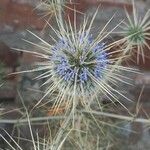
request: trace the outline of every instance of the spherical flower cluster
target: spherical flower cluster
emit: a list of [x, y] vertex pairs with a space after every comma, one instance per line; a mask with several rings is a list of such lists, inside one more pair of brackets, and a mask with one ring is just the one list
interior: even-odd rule
[[150, 10], [148, 10], [146, 14], [142, 17], [138, 15], [138, 12], [136, 7], [135, 6], [135, 2], [133, 1], [133, 14], [132, 18], [126, 10], [127, 21], [125, 21], [123, 26], [122, 27], [122, 34], [124, 37], [124, 41], [125, 53], [136, 53], [137, 55], [137, 63], [139, 63], [139, 56], [141, 55], [144, 63], [145, 59], [144, 53], [146, 47], [148, 50], [149, 48], [150, 47], [148, 41], [149, 43], [150, 35], [149, 31], [150, 27], [150, 20], [149, 22], [150, 16]]
[[70, 89], [75, 83], [80, 92], [80, 86], [83, 86], [85, 92], [89, 92], [91, 89], [91, 87], [95, 89], [96, 85], [92, 80], [92, 77], [98, 80], [102, 80], [103, 74], [109, 63], [108, 57], [106, 51], [104, 50], [105, 48], [105, 43], [94, 43], [94, 40], [90, 34], [90, 36], [85, 33], [83, 34], [78, 34], [74, 37], [76, 37], [75, 41], [76, 45], [68, 39], [63, 37], [55, 44], [52, 50], [52, 54], [51, 59], [53, 63], [53, 75], [55, 79], [55, 81], [58, 81], [58, 79], [62, 79], [62, 84], [65, 85], [70, 85]]

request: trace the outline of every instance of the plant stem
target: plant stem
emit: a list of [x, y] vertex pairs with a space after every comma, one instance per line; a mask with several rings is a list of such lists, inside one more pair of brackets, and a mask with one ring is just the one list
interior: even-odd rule
[[[38, 122], [51, 120], [55, 119], [54, 120], [64, 119], [66, 117], [64, 116], [48, 116], [46, 117], [40, 117], [30, 118], [30, 122]], [[26, 118], [24, 119], [0, 119], [0, 125], [1, 123], [12, 124], [20, 124], [23, 123], [21, 124], [28, 123], [28, 119]]]
[[81, 113], [91, 113], [95, 115], [100, 115], [101, 116], [113, 118], [123, 120], [135, 122], [147, 124], [150, 124], [150, 119], [139, 118], [135, 118], [133, 117], [120, 115], [106, 112], [91, 111], [90, 112], [85, 110], [79, 111]]

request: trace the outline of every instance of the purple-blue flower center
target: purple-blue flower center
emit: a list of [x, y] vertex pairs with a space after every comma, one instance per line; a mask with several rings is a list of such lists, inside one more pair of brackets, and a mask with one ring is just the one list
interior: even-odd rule
[[54, 71], [56, 76], [59, 77], [63, 78], [65, 82], [75, 82], [75, 79], [80, 85], [80, 83], [85, 84], [91, 81], [93, 77], [97, 79], [101, 79], [103, 76], [103, 74], [109, 63], [106, 51], [104, 50], [105, 48], [105, 44], [103, 43], [99, 43], [95, 44], [93, 39], [92, 36], [81, 35], [77, 35], [75, 41], [65, 38], [61, 38], [54, 46], [52, 50], [52, 58], [54, 66], [53, 71]]

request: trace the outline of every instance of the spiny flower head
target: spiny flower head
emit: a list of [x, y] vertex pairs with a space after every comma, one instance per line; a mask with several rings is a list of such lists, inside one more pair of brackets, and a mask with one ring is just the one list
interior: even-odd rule
[[43, 79], [47, 80], [40, 86], [46, 86], [45, 94], [38, 104], [47, 96], [51, 96], [52, 94], [56, 94], [54, 100], [55, 109], [65, 102], [68, 104], [73, 104], [74, 107], [80, 100], [84, 104], [91, 103], [91, 101], [95, 99], [99, 101], [99, 94], [104, 94], [109, 100], [113, 101], [113, 100], [117, 101], [121, 104], [118, 100], [116, 93], [124, 97], [126, 97], [116, 90], [111, 86], [117, 84], [117, 82], [127, 82], [123, 80], [123, 76], [118, 73], [122, 70], [130, 71], [127, 67], [123, 67], [116, 63], [118, 59], [120, 63], [121, 58], [112, 58], [112, 54], [116, 53], [121, 50], [112, 51], [114, 52], [109, 51], [117, 42], [107, 44], [106, 39], [109, 34], [115, 30], [119, 25], [119, 24], [110, 31], [109, 32], [105, 32], [106, 29], [113, 17], [107, 23], [102, 30], [99, 31], [98, 35], [94, 38], [91, 33], [91, 29], [95, 18], [97, 13], [97, 10], [90, 22], [85, 18], [82, 24], [78, 30], [74, 19], [74, 25], [71, 24], [69, 19], [69, 23], [63, 22], [63, 18], [56, 16], [56, 20], [58, 25], [58, 30], [53, 28], [49, 23], [49, 25], [54, 32], [57, 36], [57, 39], [51, 36], [55, 43], [52, 45], [48, 43], [33, 33], [31, 31], [30, 33], [37, 37], [45, 45], [39, 45], [35, 43], [29, 42], [41, 48], [41, 52], [33, 52], [36, 56], [43, 58], [43, 62], [37, 62], [34, 69], [25, 71], [25, 72], [44, 71], [35, 79]]
[[74, 40], [78, 42], [75, 46], [72, 42], [71, 44], [68, 39], [62, 37], [55, 45], [52, 49], [52, 54], [51, 59], [53, 62], [53, 75], [55, 79], [62, 78], [62, 82], [61, 83], [65, 85], [70, 84], [70, 88], [72, 91], [72, 87], [76, 81], [77, 86], [79, 89], [78, 93], [80, 93], [81, 89], [79, 87], [82, 85], [85, 90], [86, 93], [89, 93], [93, 90], [89, 89], [92, 87], [93, 89], [96, 88], [96, 83], [92, 82], [91, 75], [97, 79], [97, 80], [101, 80], [102, 79], [104, 70], [106, 69], [109, 62], [106, 51], [104, 51], [105, 45], [104, 43], [96, 43], [92, 48], [91, 45], [93, 45], [94, 40], [90, 34], [90, 36], [85, 33], [81, 33], [76, 35]]
[[41, 2], [40, 0], [38, 7], [37, 5], [38, 10], [40, 8], [43, 12], [41, 15], [42, 18], [46, 18], [48, 22], [49, 22], [51, 18], [55, 15], [59, 13], [59, 11], [58, 13], [59, 8], [63, 7], [65, 4], [65, 0], [42, 0]]
[[137, 8], [135, 7], [134, 0], [132, 1], [133, 5], [133, 15], [131, 18], [128, 12], [126, 10], [126, 14], [128, 21], [126, 22], [124, 22], [124, 26], [122, 26], [123, 31], [122, 34], [125, 38], [124, 39], [124, 45], [127, 53], [129, 52], [133, 52], [133, 50], [136, 50], [137, 56], [137, 63], [139, 63], [139, 55], [141, 54], [143, 59], [143, 63], [145, 61], [144, 58], [144, 48], [146, 48], [150, 49], [150, 46], [148, 44], [148, 40], [150, 40], [150, 32], [149, 34], [150, 28], [150, 20], [149, 22], [150, 16], [150, 11], [149, 9], [143, 18], [142, 17], [138, 15]]
[[137, 25], [136, 27], [135, 25], [130, 27], [129, 27], [127, 31], [127, 36], [130, 38], [128, 39], [131, 43], [132, 42], [133, 45], [137, 45], [138, 42], [139, 44], [144, 42], [145, 39], [144, 38], [143, 29], [139, 26]]

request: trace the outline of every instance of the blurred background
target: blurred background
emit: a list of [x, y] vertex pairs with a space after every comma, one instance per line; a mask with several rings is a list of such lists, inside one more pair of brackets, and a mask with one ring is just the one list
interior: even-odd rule
[[[2, 85], [0, 89], [0, 103], [1, 111], [7, 111], [16, 109], [20, 103], [18, 97], [17, 90], [21, 91], [23, 98], [27, 103], [31, 103], [41, 98], [43, 94], [37, 91], [41, 90], [40, 86], [42, 81], [38, 81], [33, 80], [34, 76], [34, 73], [26, 74], [28, 73], [23, 74], [11, 75], [7, 76], [7, 74], [21, 70], [24, 70], [30, 68], [30, 65], [38, 59], [29, 54], [13, 50], [13, 48], [28, 50], [34, 50], [38, 48], [33, 45], [24, 41], [26, 40], [31, 41], [35, 43], [39, 43], [41, 42], [26, 30], [32, 31], [42, 38], [49, 42], [51, 42], [49, 37], [49, 33], [54, 34], [46, 24], [45, 20], [48, 20], [51, 25], [56, 26], [53, 17], [53, 11], [51, 7], [46, 7], [41, 4], [41, 0], [0, 0], [0, 79]], [[74, 0], [72, 4], [67, 4], [69, 6], [64, 8], [64, 18], [66, 19], [68, 14], [73, 22], [73, 14], [72, 10], [67, 8], [76, 8], [80, 12], [77, 16], [77, 24], [80, 24], [83, 20], [83, 13], [87, 14], [90, 18], [96, 10], [99, 5], [101, 5], [100, 10], [97, 15], [96, 19], [94, 23], [93, 34], [97, 34], [97, 27], [103, 27], [115, 12], [116, 16], [111, 23], [108, 28], [112, 28], [115, 27], [116, 23], [120, 21], [125, 17], [124, 8], [128, 9], [128, 12], [132, 14], [132, 6], [130, 0]], [[134, 86], [121, 85], [125, 91], [133, 101], [132, 106], [131, 104], [127, 104], [130, 110], [136, 112], [137, 102], [140, 107], [136, 115], [140, 117], [144, 117], [148, 118], [150, 115], [150, 61], [149, 57], [150, 55], [150, 51], [146, 50], [146, 59], [145, 57], [146, 63], [140, 62], [138, 66], [134, 61], [128, 62], [128, 65], [139, 69], [142, 74], [126, 75], [133, 79]], [[149, 127], [145, 127], [142, 123], [134, 123], [130, 122], [126, 127], [129, 131], [123, 134], [127, 137], [128, 145], [127, 149], [140, 150], [150, 150], [150, 132]], [[145, 13], [150, 7], [150, 0], [135, 0], [136, 6], [141, 15]], [[17, 111], [12, 113], [8, 113], [7, 115], [3, 115], [3, 118], [11, 118], [17, 119], [20, 115]], [[0, 126], [10, 132], [13, 125], [3, 124], [0, 123]], [[122, 110], [119, 110], [122, 114], [126, 113]], [[112, 38], [117, 39], [117, 35]], [[134, 132], [130, 132], [130, 130], [134, 130]], [[136, 57], [132, 56], [133, 60]], [[0, 146], [1, 149], [1, 143]]]

